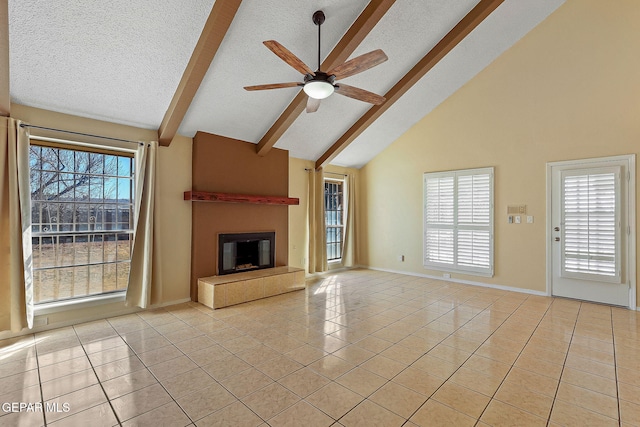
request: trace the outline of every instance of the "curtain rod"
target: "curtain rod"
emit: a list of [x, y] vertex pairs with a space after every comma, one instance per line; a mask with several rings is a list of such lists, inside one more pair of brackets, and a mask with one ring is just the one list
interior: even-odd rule
[[135, 144], [144, 145], [144, 142], [138, 141], [134, 141], [116, 138], [109, 137], [98, 135], [77, 132], [58, 129], [52, 128], [33, 125], [23, 123], [19, 126], [25, 128], [23, 127], [52, 131], [66, 133], [81, 136], [91, 137], [109, 140], [121, 142], [133, 143]]
[[[331, 174], [339, 176], [349, 176], [346, 174], [341, 174], [332, 172], [328, 172], [326, 171], [323, 173], [327, 174]], [[309, 168], [305, 168], [304, 170], [308, 172], [311, 171], [315, 171], [315, 169]]]

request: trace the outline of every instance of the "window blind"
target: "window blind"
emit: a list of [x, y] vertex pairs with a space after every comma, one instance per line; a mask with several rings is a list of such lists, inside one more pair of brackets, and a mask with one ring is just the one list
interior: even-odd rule
[[562, 181], [562, 221], [563, 225], [562, 240], [563, 244], [562, 253], [563, 274], [568, 277], [601, 276], [607, 277], [614, 281], [619, 281], [619, 203], [616, 197], [619, 177], [619, 171], [612, 171], [604, 173], [583, 174], [579, 173], [565, 174]]
[[450, 271], [473, 272], [488, 275], [493, 275], [493, 168], [486, 168], [440, 173], [428, 173], [424, 175], [424, 267], [441, 268]]

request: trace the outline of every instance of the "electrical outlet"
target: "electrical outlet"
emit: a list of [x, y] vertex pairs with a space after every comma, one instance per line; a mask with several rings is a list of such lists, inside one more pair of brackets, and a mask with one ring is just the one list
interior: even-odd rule
[[404, 255], [398, 255], [397, 260], [401, 262], [404, 262]]
[[452, 278], [451, 277], [451, 274], [449, 273], [444, 273], [443, 276], [443, 278], [448, 279]]

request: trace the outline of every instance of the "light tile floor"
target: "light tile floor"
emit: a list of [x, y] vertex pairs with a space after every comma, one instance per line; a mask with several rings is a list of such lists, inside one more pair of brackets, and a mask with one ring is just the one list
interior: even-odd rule
[[516, 425], [625, 426], [640, 425], [640, 317], [631, 310], [564, 299], [542, 297], [367, 270], [354, 270], [333, 274], [309, 284], [306, 290], [213, 311], [200, 304], [190, 303], [58, 329], [0, 342], [0, 403], [21, 402], [44, 405], [46, 411], [0, 412], [0, 425], [50, 426], [189, 426], [459, 426]]

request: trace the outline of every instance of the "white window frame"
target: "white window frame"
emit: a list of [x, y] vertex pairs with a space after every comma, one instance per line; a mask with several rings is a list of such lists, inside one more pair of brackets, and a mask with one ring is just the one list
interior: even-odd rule
[[[341, 229], [340, 256], [339, 258], [332, 259], [327, 261], [329, 265], [341, 265], [344, 246], [345, 231], [346, 211], [346, 206], [345, 204], [347, 195], [346, 193], [347, 189], [346, 180], [337, 178], [324, 177], [323, 184], [325, 184], [328, 182], [340, 183], [342, 186], [342, 225], [338, 226], [332, 225], [327, 225], [325, 220], [325, 227], [339, 228]], [[325, 242], [325, 251], [328, 259], [328, 243]], [[326, 214], [326, 206], [324, 206], [324, 210], [323, 214], [327, 215]]]
[[[494, 167], [482, 168], [470, 169], [442, 172], [424, 173], [423, 178], [423, 265], [425, 268], [442, 271], [488, 277], [493, 277], [494, 273]], [[488, 225], [458, 225], [458, 177], [462, 176], [477, 175], [486, 175], [489, 174], [489, 221]], [[453, 179], [453, 222], [450, 224], [429, 224], [427, 221], [427, 183], [429, 179], [438, 178], [446, 178], [449, 177]], [[457, 261], [458, 255], [458, 230], [487, 230], [489, 233], [489, 266], [485, 268], [481, 267], [458, 265]], [[444, 263], [427, 260], [427, 232], [431, 229], [451, 229], [454, 235], [453, 240], [453, 263]]]
[[[34, 311], [36, 315], [43, 315], [66, 311], [71, 308], [88, 308], [100, 305], [124, 301], [127, 289], [123, 289], [106, 293], [94, 294], [78, 297], [65, 299], [46, 301], [35, 304]], [[29, 145], [33, 140], [35, 145], [41, 145], [45, 146], [49, 143], [58, 144], [64, 147], [82, 149], [88, 150], [92, 152], [108, 151], [114, 153], [121, 153], [134, 159], [134, 171], [139, 170], [137, 153], [137, 149], [131, 147], [131, 143], [127, 142], [123, 144], [117, 141], [109, 141], [106, 143], [95, 143], [37, 135], [30, 135], [29, 140]], [[135, 237], [135, 230], [131, 235]]]

